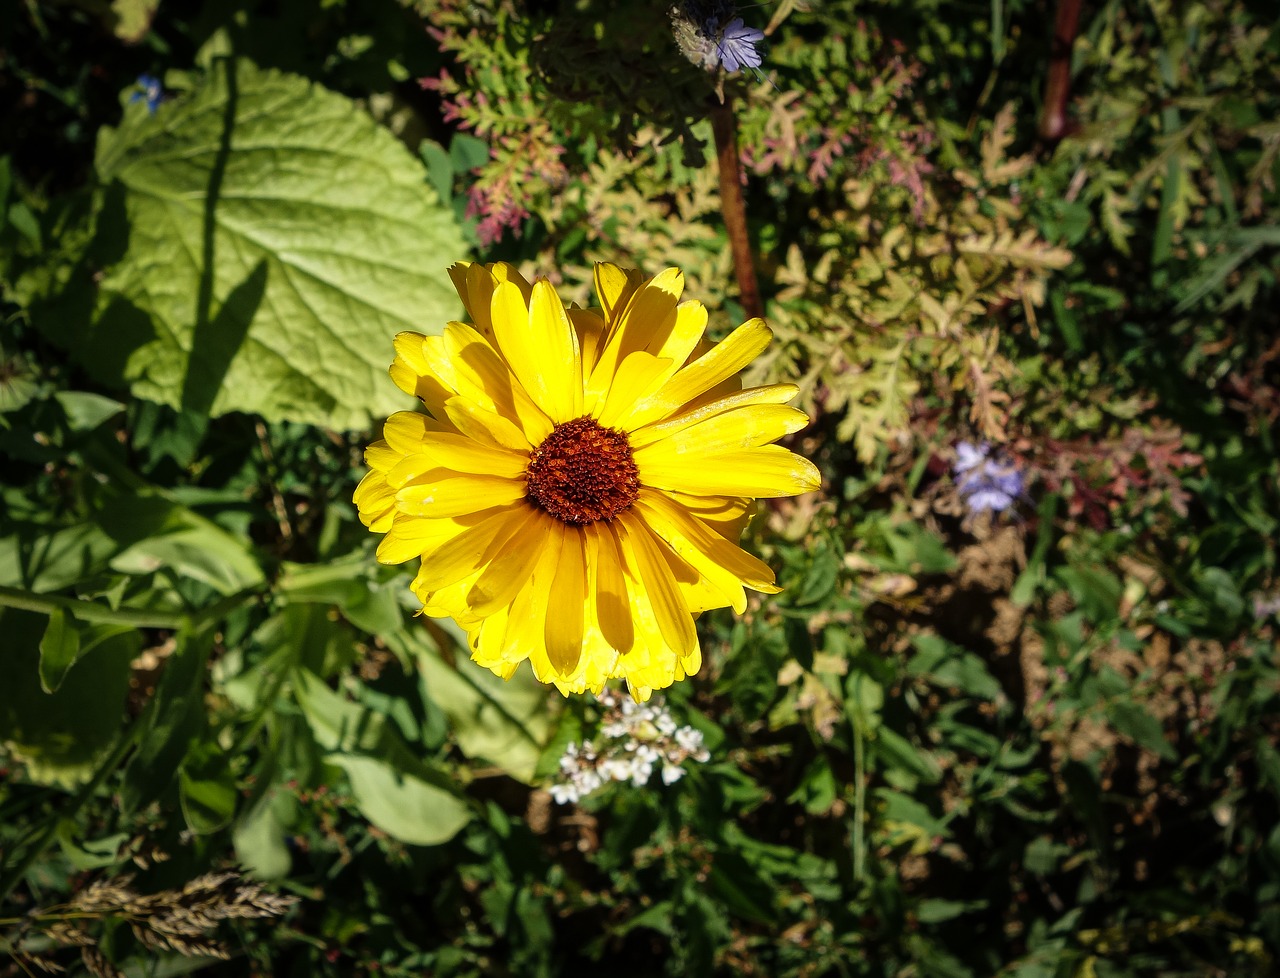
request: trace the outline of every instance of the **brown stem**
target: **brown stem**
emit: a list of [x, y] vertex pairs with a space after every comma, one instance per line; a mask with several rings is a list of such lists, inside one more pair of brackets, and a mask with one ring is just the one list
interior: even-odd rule
[[741, 179], [736, 124], [730, 95], [726, 94], [724, 102], [714, 104], [711, 110], [711, 119], [717, 154], [722, 213], [732, 252], [742, 306], [749, 318], [763, 317], [763, 309], [750, 247]]
[[1064, 137], [1068, 130], [1067, 105], [1070, 94], [1070, 78], [1072, 48], [1077, 33], [1080, 9], [1080, 0], [1058, 0], [1045, 91], [1044, 104], [1038, 130], [1042, 138], [1049, 142], [1056, 142]]

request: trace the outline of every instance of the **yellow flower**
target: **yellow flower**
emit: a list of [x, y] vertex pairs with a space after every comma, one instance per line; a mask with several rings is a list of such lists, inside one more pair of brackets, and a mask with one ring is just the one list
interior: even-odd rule
[[473, 323], [450, 322], [440, 336], [400, 333], [390, 374], [399, 387], [421, 399], [427, 413], [400, 412], [387, 420], [383, 438], [365, 452], [370, 471], [354, 493], [361, 518], [371, 530], [385, 534], [376, 555], [387, 564], [422, 558], [413, 588], [429, 616], [452, 617], [467, 631], [473, 659], [506, 679], [527, 658], [537, 678], [566, 692], [599, 691], [609, 678], [625, 679], [637, 700], [698, 671], [702, 658], [692, 617], [709, 608], [746, 608], [744, 588], [777, 593], [771, 568], [736, 546], [754, 497], [779, 497], [815, 490], [821, 479], [812, 463], [771, 442], [808, 424], [806, 414], [785, 405], [798, 391], [786, 384], [742, 390], [736, 374], [766, 348], [772, 334], [759, 318], [745, 323], [717, 346], [704, 342], [707, 311], [698, 301], [680, 302], [684, 275], [674, 267], [643, 281], [639, 272], [599, 263], [594, 274], [601, 310], [566, 309], [548, 281], [526, 282], [511, 265], [459, 263], [448, 270]]

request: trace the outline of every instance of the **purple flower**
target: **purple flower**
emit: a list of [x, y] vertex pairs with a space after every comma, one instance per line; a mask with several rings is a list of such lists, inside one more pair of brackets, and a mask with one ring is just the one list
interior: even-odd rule
[[670, 7], [673, 35], [679, 48], [688, 60], [710, 72], [715, 72], [721, 68], [730, 73], [745, 69], [758, 70], [763, 58], [755, 47], [766, 38], [763, 31], [745, 26], [744, 20], [738, 16], [733, 0], [683, 0]]
[[[759, 68], [763, 59], [754, 46], [764, 40], [765, 34], [759, 29], [746, 27], [742, 18], [736, 17], [728, 23], [716, 41], [720, 61], [726, 71], [732, 73], [744, 68]], [[712, 21], [708, 21], [708, 33], [715, 37]]]
[[978, 445], [962, 441], [956, 447], [957, 459], [953, 471], [959, 495], [972, 514], [1005, 511], [1024, 494], [1024, 475], [1013, 462], [1007, 459], [990, 457], [991, 448], [986, 442]]
[[143, 74], [138, 77], [136, 84], [140, 90], [133, 92], [128, 101], [135, 102], [145, 100], [148, 111], [154, 114], [164, 97], [162, 81], [150, 74]]

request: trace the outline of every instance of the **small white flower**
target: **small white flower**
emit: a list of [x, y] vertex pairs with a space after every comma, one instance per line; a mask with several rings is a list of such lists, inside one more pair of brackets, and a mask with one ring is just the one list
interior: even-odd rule
[[661, 772], [661, 777], [664, 784], [669, 785], [673, 784], [685, 775], [685, 770], [677, 764], [668, 762], [663, 765]]
[[554, 801], [558, 804], [569, 804], [576, 803], [579, 799], [579, 793], [577, 788], [571, 783], [556, 783], [549, 788]]
[[701, 732], [689, 726], [679, 728], [675, 733], [675, 739], [678, 744], [687, 751], [691, 752], [695, 752], [701, 749], [703, 742], [703, 736]]

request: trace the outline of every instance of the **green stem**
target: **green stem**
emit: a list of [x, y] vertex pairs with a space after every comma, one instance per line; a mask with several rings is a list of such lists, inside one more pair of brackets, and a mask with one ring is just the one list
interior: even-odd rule
[[145, 627], [175, 629], [183, 624], [186, 616], [182, 614], [127, 609], [113, 609], [95, 602], [55, 595], [39, 594], [0, 585], [0, 606], [51, 614], [58, 610], [64, 610], [76, 619], [87, 622]]
[[855, 767], [855, 809], [853, 831], [854, 878], [860, 882], [865, 876], [865, 848], [864, 829], [865, 807], [865, 749], [864, 740], [859, 724], [855, 721], [852, 725]]
[[0, 606], [49, 614], [62, 609], [78, 620], [92, 623], [117, 624], [140, 628], [156, 628], [177, 630], [183, 627], [197, 627], [203, 623], [217, 620], [249, 598], [262, 593], [262, 586], [248, 588], [226, 597], [196, 613], [152, 611], [125, 608], [113, 609], [96, 602], [56, 595], [35, 593], [0, 585]]

